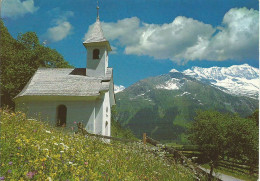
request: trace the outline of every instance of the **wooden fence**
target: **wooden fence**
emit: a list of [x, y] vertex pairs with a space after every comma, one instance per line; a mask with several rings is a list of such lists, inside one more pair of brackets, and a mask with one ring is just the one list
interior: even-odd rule
[[241, 163], [233, 161], [227, 160], [221, 160], [218, 164], [219, 167], [226, 168], [230, 170], [235, 171], [246, 174], [250, 173], [249, 174], [255, 173], [253, 174], [258, 174], [258, 172], [259, 168], [254, 166], [252, 167], [251, 168], [248, 164], [244, 163]]
[[84, 135], [91, 136], [99, 138], [108, 139], [117, 141], [126, 142], [138, 142], [138, 141], [127, 139], [119, 138], [108, 136], [99, 135], [95, 134], [88, 133], [81, 122], [79, 122], [78, 124], [77, 122], [78, 131], [75, 133], [82, 133]]
[[[258, 170], [259, 170], [258, 166], [250, 166], [245, 160], [243, 161], [239, 161], [228, 159], [229, 160], [225, 159], [224, 160], [220, 160], [217, 164], [217, 167], [219, 167], [227, 169], [233, 172], [234, 171], [246, 174], [250, 174], [255, 173], [253, 174], [258, 174]], [[186, 146], [184, 147], [176, 148], [176, 150], [180, 152], [185, 156], [189, 158], [194, 157], [200, 157], [202, 153], [199, 149], [193, 146]]]
[[[146, 142], [151, 144], [152, 145], [156, 146], [160, 146], [160, 148], [172, 155], [175, 161], [176, 162], [181, 164], [187, 167], [195, 173], [198, 178], [202, 178], [206, 176], [209, 178], [210, 178], [210, 175], [206, 171], [202, 169], [197, 165], [191, 161], [191, 160], [186, 157], [179, 151], [171, 147], [167, 147], [166, 145], [160, 144], [160, 142], [149, 137], [144, 133], [145, 136], [142, 137], [145, 138], [144, 144], [146, 140]], [[214, 177], [214, 180], [218, 180], [220, 181], [220, 179], [216, 177]]]
[[[205, 176], [209, 178], [210, 178], [208, 173], [199, 167], [190, 160], [183, 155], [180, 151], [175, 150], [175, 149], [162, 144], [160, 142], [149, 137], [148, 137], [145, 132], [143, 135], [143, 144], [147, 144], [148, 143], [154, 146], [158, 147], [163, 150], [170, 154], [174, 160], [175, 163], [179, 163], [183, 165], [191, 170], [196, 174], [197, 178], [197, 180], [201, 180], [198, 178], [205, 178]], [[88, 133], [84, 128], [84, 127], [81, 122], [77, 124], [78, 128], [78, 132], [76, 133], [82, 133], [83, 135], [92, 136], [99, 138], [108, 139], [123, 142], [139, 142], [140, 144], [140, 141], [126, 139], [100, 135]], [[214, 177], [214, 180], [221, 181], [219, 178]]]

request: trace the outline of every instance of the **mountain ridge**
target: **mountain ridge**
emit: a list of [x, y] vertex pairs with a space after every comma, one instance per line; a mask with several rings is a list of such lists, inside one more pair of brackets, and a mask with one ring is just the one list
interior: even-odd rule
[[229, 94], [207, 82], [196, 79], [196, 78], [178, 71], [171, 71], [169, 73], [141, 80], [120, 92], [116, 94], [117, 106], [119, 117], [119, 122], [125, 127], [129, 127], [134, 132], [137, 137], [141, 137], [142, 133], [144, 132], [156, 139], [161, 140], [176, 140], [182, 142], [186, 141], [184, 137], [186, 128], [189, 123], [192, 122], [197, 109], [207, 110], [211, 109], [227, 113], [237, 113], [244, 117], [250, 115], [258, 106], [258, 101], [249, 97]]
[[210, 83], [218, 88], [223, 91], [230, 94], [247, 96], [253, 98], [258, 99], [259, 89], [259, 73], [258, 69], [251, 66], [247, 64], [244, 64], [240, 65], [235, 65], [228, 67], [216, 67], [216, 66], [208, 68], [194, 67], [190, 69], [183, 71], [184, 74], [189, 75], [199, 80]]
[[[233, 65], [229, 67], [218, 67], [216, 66], [208, 68], [204, 68], [196, 66], [194, 66], [181, 72], [194, 78], [196, 79], [212, 85], [221, 90], [227, 93], [234, 95], [245, 96], [253, 98], [258, 100], [259, 94], [259, 89], [260, 85], [259, 80], [259, 71], [258, 69], [247, 64], [240, 65]], [[115, 85], [115, 94], [122, 91], [126, 88], [121, 85], [119, 86]], [[169, 84], [164, 86], [167, 89], [171, 89], [178, 88], [169, 82]], [[175, 69], [168, 71], [172, 73], [181, 71]]]

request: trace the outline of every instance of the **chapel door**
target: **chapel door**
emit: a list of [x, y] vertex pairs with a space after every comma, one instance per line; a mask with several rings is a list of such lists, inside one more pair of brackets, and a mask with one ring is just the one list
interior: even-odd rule
[[65, 127], [66, 125], [66, 123], [67, 109], [65, 105], [60, 105], [59, 107], [58, 105], [57, 112], [57, 126], [60, 126]]

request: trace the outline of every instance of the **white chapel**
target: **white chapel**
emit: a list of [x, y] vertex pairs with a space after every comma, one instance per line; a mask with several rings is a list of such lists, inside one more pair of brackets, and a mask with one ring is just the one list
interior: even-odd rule
[[69, 128], [75, 126], [74, 122], [81, 122], [86, 126], [86, 130], [91, 133], [109, 136], [111, 135], [111, 108], [115, 103], [113, 76], [113, 69], [108, 67], [108, 54], [111, 50], [110, 44], [104, 36], [99, 19], [99, 14], [93, 28], [87, 39], [83, 44], [87, 51], [87, 64], [86, 68], [39, 68], [21, 92], [14, 98], [16, 110], [19, 110], [25, 112], [29, 118], [34, 118], [46, 121], [53, 125], [65, 127]]

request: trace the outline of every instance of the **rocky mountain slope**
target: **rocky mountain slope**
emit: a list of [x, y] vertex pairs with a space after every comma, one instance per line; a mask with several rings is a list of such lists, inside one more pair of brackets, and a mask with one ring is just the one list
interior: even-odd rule
[[205, 79], [202, 80], [195, 76], [191, 77], [191, 72], [185, 74], [174, 70], [166, 74], [142, 80], [120, 92], [116, 94], [117, 103], [117, 107], [119, 114], [119, 120], [122, 125], [130, 128], [139, 138], [145, 132], [152, 137], [159, 140], [170, 140], [185, 141], [183, 137], [187, 126], [194, 118], [196, 110], [200, 109], [204, 110], [209, 109], [217, 110], [223, 112], [237, 113], [243, 116], [249, 116], [258, 106], [258, 99], [230, 94], [227, 90], [223, 91], [222, 88], [217, 87]]

